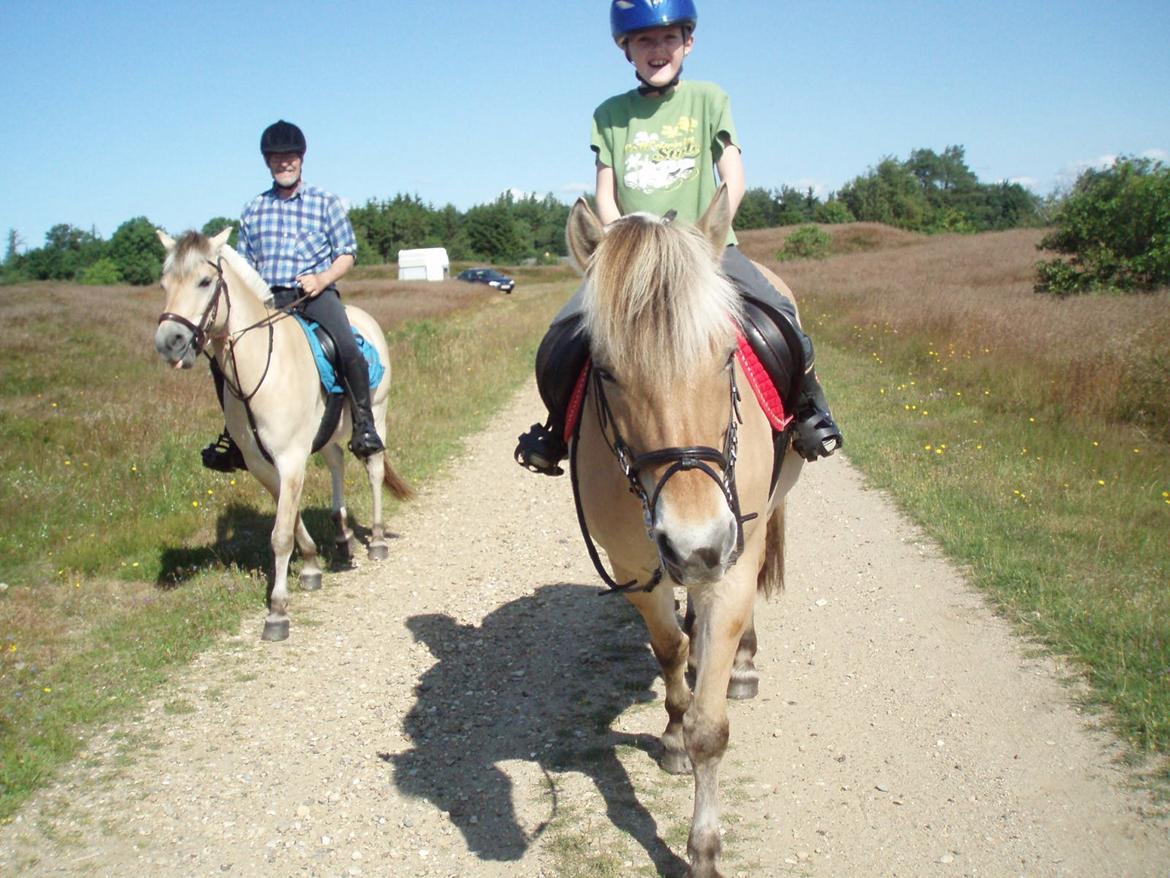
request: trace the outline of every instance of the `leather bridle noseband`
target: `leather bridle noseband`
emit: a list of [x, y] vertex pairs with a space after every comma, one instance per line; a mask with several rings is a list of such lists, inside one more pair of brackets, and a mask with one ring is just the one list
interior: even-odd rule
[[[671, 447], [635, 454], [619, 433], [604, 390], [605, 372], [590, 365], [590, 377], [596, 396], [596, 407], [600, 433], [617, 460], [629, 484], [629, 490], [640, 499], [648, 537], [654, 544], [654, 525], [657, 503], [666, 484], [677, 473], [697, 469], [709, 476], [719, 487], [736, 521], [736, 548], [731, 564], [737, 561], [744, 547], [743, 524], [757, 517], [757, 513], [741, 515], [735, 476], [735, 468], [738, 446], [738, 426], [742, 421], [739, 405], [740, 395], [735, 382], [734, 354], [730, 366], [729, 387], [731, 408], [722, 451], [709, 446]], [[602, 564], [585, 519], [580, 497], [576, 459], [581, 419], [578, 419], [572, 445], [571, 478], [578, 521], [592, 562], [608, 589], [605, 593], [642, 591], [649, 592], [661, 582], [663, 575], [662, 559], [647, 583], [640, 584], [635, 580], [618, 584]], [[647, 493], [640, 478], [643, 468], [670, 464], [651, 492]], [[721, 475], [709, 464], [714, 464], [722, 471]]]

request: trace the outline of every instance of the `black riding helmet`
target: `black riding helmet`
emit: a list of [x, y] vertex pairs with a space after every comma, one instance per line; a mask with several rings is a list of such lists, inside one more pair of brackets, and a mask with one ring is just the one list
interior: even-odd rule
[[303, 156], [307, 149], [306, 139], [302, 131], [297, 125], [283, 120], [279, 120], [266, 128], [262, 134], [260, 144], [261, 152], [267, 158], [270, 154], [289, 153], [295, 153]]

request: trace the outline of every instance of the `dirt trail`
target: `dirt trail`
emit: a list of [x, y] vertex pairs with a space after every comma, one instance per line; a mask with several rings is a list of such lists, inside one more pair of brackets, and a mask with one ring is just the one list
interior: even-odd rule
[[[539, 404], [531, 386], [469, 443], [466, 456], [395, 521], [391, 562], [328, 575], [322, 593], [294, 593], [292, 639], [278, 646], [259, 642], [261, 608], [236, 635], [202, 657], [139, 717], [101, 733], [78, 764], [0, 830], [0, 874], [126, 876], [529, 876], [678, 874], [690, 810], [691, 780], [661, 774], [652, 759], [664, 721], [660, 684], [639, 620], [623, 600], [600, 596], [576, 529], [568, 481], [531, 476], [509, 462], [515, 435], [532, 420]], [[759, 876], [1170, 876], [1170, 835], [1116, 760], [1120, 753], [1076, 707], [1054, 661], [1033, 657], [926, 541], [840, 457], [808, 467], [790, 502], [788, 591], [759, 610], [761, 697], [732, 705], [732, 737], [723, 775], [727, 874]]]

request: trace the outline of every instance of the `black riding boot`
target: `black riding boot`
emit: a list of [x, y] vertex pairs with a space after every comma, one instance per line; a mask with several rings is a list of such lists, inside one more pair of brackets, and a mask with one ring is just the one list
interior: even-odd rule
[[811, 462], [823, 457], [827, 457], [843, 446], [843, 435], [834, 420], [815, 370], [814, 353], [811, 339], [800, 331], [805, 366], [802, 383], [794, 405], [793, 447], [805, 460]]
[[[241, 451], [225, 427], [220, 436], [201, 451], [202, 463], [204, 467], [215, 471], [227, 473], [238, 470], [246, 471], [247, 467]], [[211, 359], [210, 368], [221, 410], [223, 406], [224, 384], [224, 377], [216, 361]]]
[[366, 363], [362, 357], [358, 356], [355, 362], [346, 363], [344, 382], [350, 401], [352, 420], [352, 435], [348, 448], [361, 460], [385, 450], [384, 445], [376, 430], [371, 409], [369, 381]]
[[577, 316], [552, 325], [542, 341], [536, 357], [536, 375], [539, 392], [550, 414], [545, 424], [533, 424], [528, 431], [520, 436], [514, 455], [516, 462], [533, 472], [554, 476], [563, 475], [563, 468], [558, 466], [568, 452], [564, 434], [567, 409], [578, 378], [589, 353], [588, 341], [580, 330], [581, 318]]

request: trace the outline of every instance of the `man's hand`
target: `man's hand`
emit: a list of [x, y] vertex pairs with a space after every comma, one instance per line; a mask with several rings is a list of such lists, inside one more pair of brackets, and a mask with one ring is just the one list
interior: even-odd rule
[[305, 274], [297, 277], [297, 282], [304, 291], [309, 297], [316, 297], [329, 286], [324, 274]]

